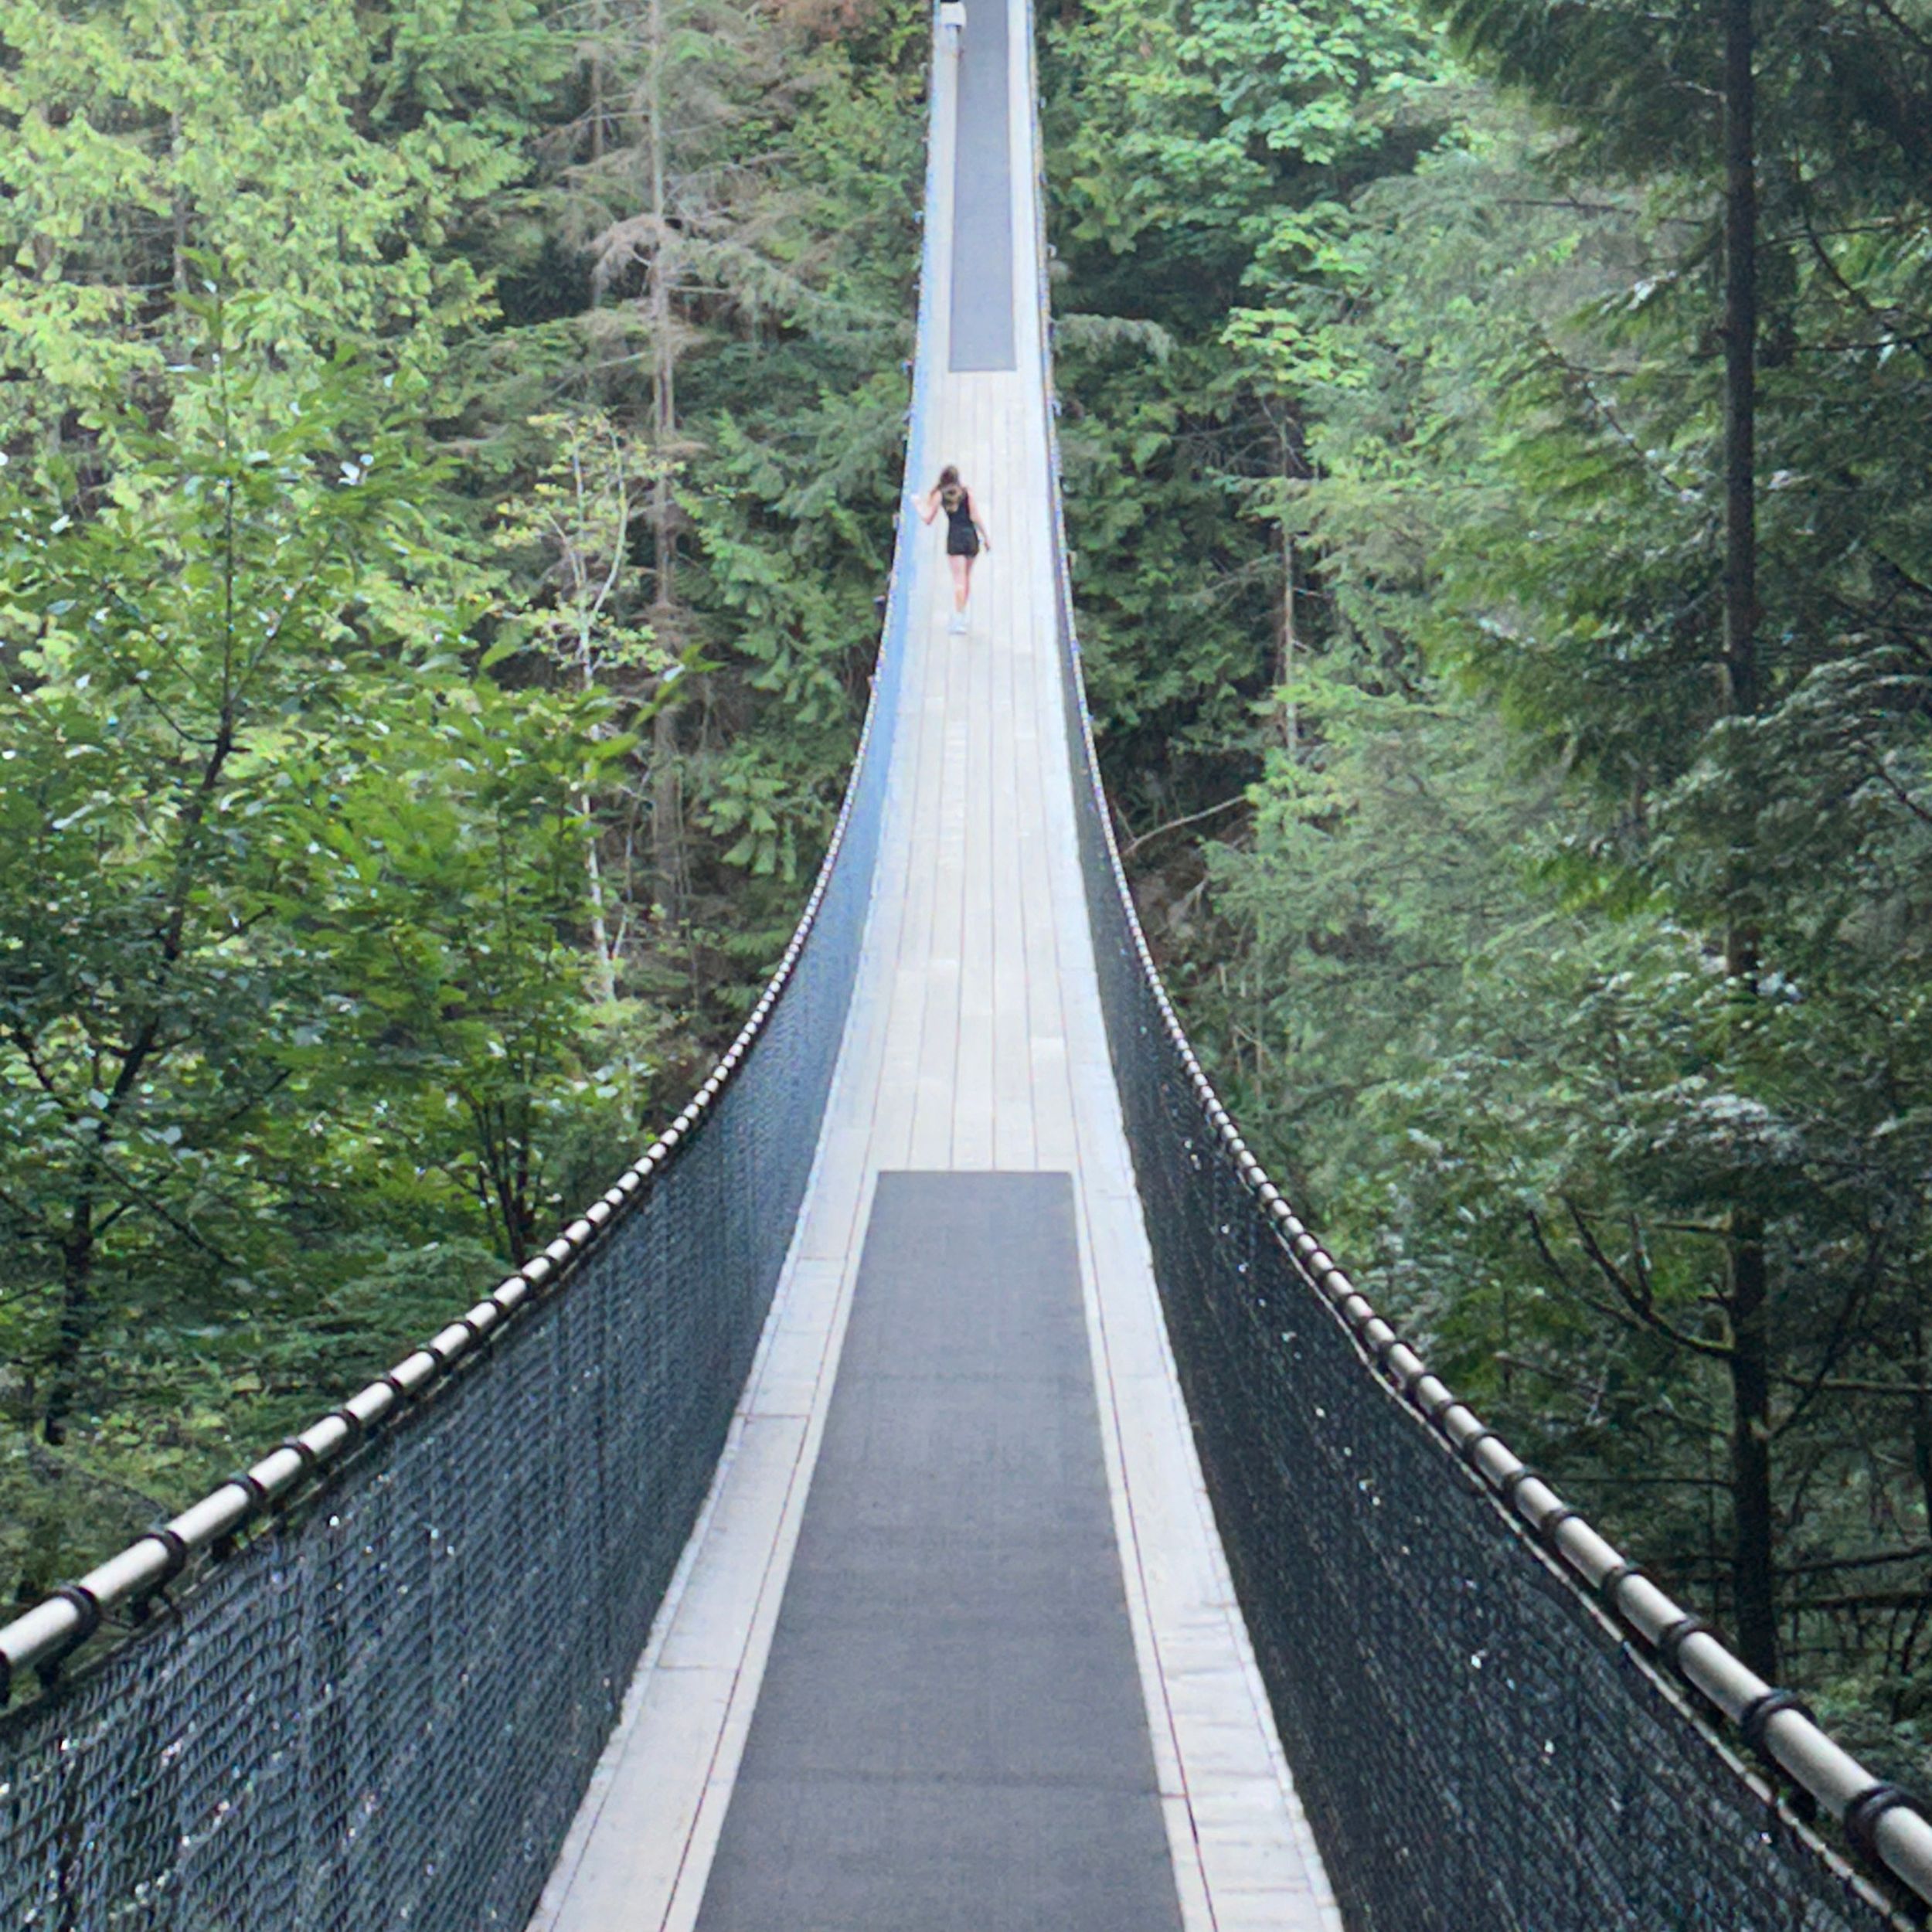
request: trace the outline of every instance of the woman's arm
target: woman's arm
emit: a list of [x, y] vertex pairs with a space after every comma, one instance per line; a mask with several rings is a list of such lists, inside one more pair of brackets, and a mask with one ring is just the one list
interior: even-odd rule
[[923, 524], [930, 525], [937, 515], [938, 505], [938, 492], [935, 489], [914, 498], [914, 504]]
[[982, 549], [989, 553], [992, 548], [990, 537], [983, 519], [986, 512], [982, 499], [970, 492], [968, 496], [968, 509], [975, 528], [979, 536]]

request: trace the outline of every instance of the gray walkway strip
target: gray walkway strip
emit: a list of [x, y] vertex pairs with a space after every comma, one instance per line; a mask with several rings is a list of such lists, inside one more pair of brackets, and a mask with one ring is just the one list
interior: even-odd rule
[[997, 0], [968, 0], [968, 19], [959, 64], [951, 303], [950, 367], [954, 372], [1013, 370], [1015, 366], [1013, 299], [1013, 223], [1009, 121], [1008, 9]]
[[1116, 1548], [1082, 1303], [1071, 1183], [1065, 1173], [881, 1174], [821, 1453], [760, 1699], [698, 1923], [701, 1932], [1175, 1932], [1180, 1917]]

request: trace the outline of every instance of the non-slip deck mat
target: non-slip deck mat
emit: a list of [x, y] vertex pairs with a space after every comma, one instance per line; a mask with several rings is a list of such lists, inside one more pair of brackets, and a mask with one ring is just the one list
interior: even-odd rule
[[1070, 1179], [1061, 1173], [886, 1173], [879, 1178], [826, 1430], [759, 1700], [698, 1923], [703, 1932], [1175, 1932], [1180, 1920], [1113, 1528], [1082, 1304]]
[[968, 21], [959, 63], [951, 284], [950, 369], [954, 372], [1009, 371], [1015, 369], [1012, 205], [1009, 124], [1008, 6], [1005, 0], [967, 0]]

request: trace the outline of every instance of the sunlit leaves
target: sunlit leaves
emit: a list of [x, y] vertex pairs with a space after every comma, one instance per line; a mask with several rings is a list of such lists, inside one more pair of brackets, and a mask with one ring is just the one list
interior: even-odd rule
[[[312, 376], [290, 408], [285, 382], [223, 333], [234, 306], [211, 301], [163, 427], [117, 425], [123, 463], [110, 502], [79, 514], [24, 480], [3, 504], [0, 808], [0, 1221], [9, 1262], [0, 1339], [23, 1379], [10, 1406], [61, 1450], [77, 1422], [111, 1461], [117, 1405], [264, 1348], [263, 1334], [369, 1263], [362, 1232], [372, 1222], [405, 1242], [488, 1233], [499, 1253], [526, 1243], [536, 1216], [557, 1212], [539, 1145], [578, 1077], [587, 994], [577, 944], [583, 902], [581, 791], [624, 740], [597, 737], [594, 701], [509, 692], [478, 668], [463, 617], [416, 578], [423, 498], [436, 473], [403, 425], [372, 419], [366, 372], [348, 362]], [[188, 1437], [216, 1437], [220, 1404], [190, 1412]]]

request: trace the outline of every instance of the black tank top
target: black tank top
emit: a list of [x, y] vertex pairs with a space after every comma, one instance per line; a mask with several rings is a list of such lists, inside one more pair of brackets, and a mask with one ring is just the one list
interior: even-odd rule
[[948, 519], [950, 536], [972, 533], [975, 527], [969, 492], [961, 486], [949, 486], [941, 492], [940, 502]]

